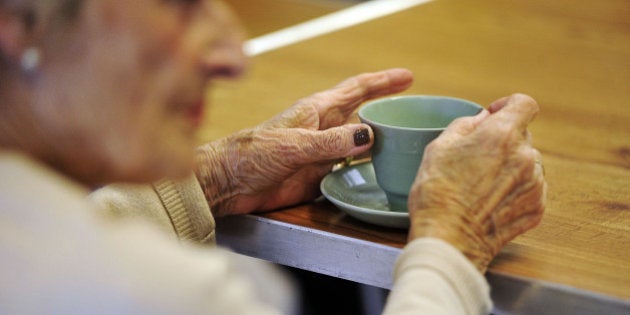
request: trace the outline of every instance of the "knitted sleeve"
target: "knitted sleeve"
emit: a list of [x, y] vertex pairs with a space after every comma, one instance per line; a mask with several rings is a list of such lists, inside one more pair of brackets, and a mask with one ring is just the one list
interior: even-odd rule
[[393, 314], [489, 314], [493, 304], [490, 299], [490, 289], [484, 277], [464, 255], [448, 243], [439, 239], [431, 238], [422, 238], [407, 244], [397, 262], [394, 272], [395, 281], [384, 314], [386, 315]]
[[163, 230], [177, 237], [181, 240], [211, 244], [215, 243], [215, 222], [200, 186], [194, 176], [190, 176], [181, 181], [163, 180], [150, 185], [115, 184], [101, 188], [91, 194], [89, 198], [108, 214], [116, 218], [130, 218], [147, 220], [153, 223]]

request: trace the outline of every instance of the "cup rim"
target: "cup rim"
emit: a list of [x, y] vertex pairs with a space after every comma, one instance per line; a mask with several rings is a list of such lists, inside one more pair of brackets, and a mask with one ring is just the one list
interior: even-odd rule
[[[373, 104], [382, 102], [386, 100], [390, 100], [407, 99], [413, 98], [430, 99], [444, 99], [463, 102], [470, 105], [478, 107], [480, 111], [484, 109], [484, 107], [472, 101], [465, 99], [456, 97], [436, 95], [422, 95], [402, 95], [389, 97], [385, 97], [369, 101], [362, 105], [358, 112], [358, 115], [361, 120], [377, 126], [391, 128], [391, 129], [408, 130], [412, 131], [415, 130], [438, 131], [444, 130], [449, 126], [439, 127], [409, 127], [399, 126], [381, 123], [365, 117], [364, 112], [365, 108], [373, 105]], [[471, 117], [469, 116], [460, 116], [463, 117]]]

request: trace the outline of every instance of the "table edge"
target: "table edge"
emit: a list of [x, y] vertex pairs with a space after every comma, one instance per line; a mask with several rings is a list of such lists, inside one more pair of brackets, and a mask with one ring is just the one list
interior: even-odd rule
[[[283, 265], [310, 271], [384, 289], [392, 289], [392, 271], [397, 258], [402, 249], [367, 241], [253, 215], [243, 215], [217, 218], [217, 241], [219, 245], [229, 248], [237, 253]], [[590, 314], [596, 313], [615, 314], [627, 314], [630, 310], [630, 301], [570, 286], [490, 271], [485, 275], [492, 289], [492, 299], [495, 305], [494, 314], [554, 312], [555, 313]]]

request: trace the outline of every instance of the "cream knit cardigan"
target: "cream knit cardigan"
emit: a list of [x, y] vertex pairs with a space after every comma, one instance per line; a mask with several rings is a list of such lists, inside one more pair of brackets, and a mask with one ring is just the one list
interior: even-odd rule
[[[194, 246], [190, 243], [215, 244], [214, 220], [200, 188], [194, 177], [177, 182], [165, 180], [151, 186], [111, 185], [90, 194], [84, 187], [21, 154], [0, 151], [0, 313], [127, 314], [277, 314], [294, 312], [296, 299], [291, 283], [269, 264], [248, 260], [215, 246]], [[406, 246], [398, 260], [394, 273], [395, 281], [384, 314], [487, 314], [491, 308], [488, 285], [484, 278], [462, 254], [446, 242], [428, 238], [414, 241]], [[150, 225], [186, 241], [177, 244]], [[104, 219], [103, 212], [109, 213], [104, 217], [127, 218], [114, 220]], [[145, 224], [147, 219], [155, 224]]]

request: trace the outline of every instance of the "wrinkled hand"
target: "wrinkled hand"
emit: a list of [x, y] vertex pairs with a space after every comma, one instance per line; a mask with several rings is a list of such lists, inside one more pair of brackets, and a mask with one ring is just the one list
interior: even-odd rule
[[373, 136], [370, 128], [363, 124], [346, 124], [357, 107], [366, 100], [403, 91], [412, 84], [412, 73], [403, 69], [393, 69], [385, 71], [364, 74], [348, 79], [331, 89], [302, 99], [278, 116], [252, 129], [241, 131], [229, 137], [201, 146], [198, 151], [198, 168], [196, 173], [213, 212], [217, 216], [275, 209], [314, 199], [319, 195], [319, 182], [341, 158], [360, 154], [371, 148]]
[[540, 153], [531, 146], [530, 136], [526, 128], [539, 110], [537, 103], [528, 96], [516, 94], [496, 101], [486, 110], [476, 116], [461, 118], [455, 121], [433, 142], [428, 146], [416, 179], [410, 192], [409, 205], [411, 219], [410, 240], [428, 236], [444, 239], [463, 252], [483, 274], [493, 258], [507, 242], [537, 225], [541, 219], [545, 204], [546, 183], [544, 177]]

